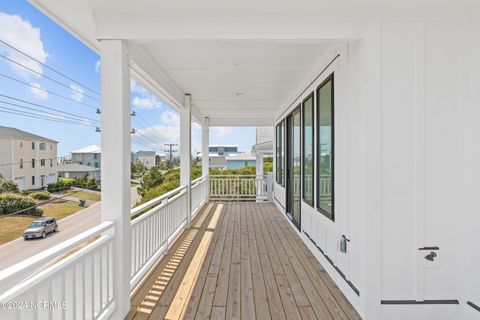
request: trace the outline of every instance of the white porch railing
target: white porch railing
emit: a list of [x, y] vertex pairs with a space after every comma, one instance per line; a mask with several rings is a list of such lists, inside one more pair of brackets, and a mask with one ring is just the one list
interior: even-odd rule
[[131, 213], [132, 217], [138, 216], [131, 221], [132, 229], [131, 264], [131, 289], [135, 287], [158, 259], [168, 250], [168, 245], [184, 227], [187, 220], [187, 189], [184, 185], [161, 196], [143, 204], [133, 209]]
[[114, 309], [113, 292], [114, 288], [113, 277], [113, 251], [114, 223], [107, 221], [54, 247], [0, 272], [0, 288], [2, 293], [0, 297], [0, 319], [104, 319], [109, 317]]
[[250, 175], [210, 175], [209, 199], [212, 201], [246, 201], [267, 200], [267, 180], [264, 176]]
[[192, 193], [192, 220], [200, 210], [205, 203], [208, 202], [208, 184], [209, 176], [205, 175], [192, 181], [191, 191]]

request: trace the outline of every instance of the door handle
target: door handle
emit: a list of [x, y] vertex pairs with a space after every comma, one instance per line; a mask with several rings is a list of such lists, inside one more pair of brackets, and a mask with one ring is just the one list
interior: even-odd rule
[[433, 251], [432, 251], [427, 255], [425, 256], [425, 260], [426, 259], [430, 261], [434, 261], [435, 259], [436, 256], [437, 258], [437, 253]]

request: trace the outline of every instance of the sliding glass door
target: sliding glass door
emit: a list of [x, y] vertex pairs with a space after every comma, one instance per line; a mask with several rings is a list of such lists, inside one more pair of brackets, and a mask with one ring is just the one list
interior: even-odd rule
[[301, 213], [301, 118], [300, 107], [298, 107], [287, 117], [287, 211], [293, 223], [300, 229]]

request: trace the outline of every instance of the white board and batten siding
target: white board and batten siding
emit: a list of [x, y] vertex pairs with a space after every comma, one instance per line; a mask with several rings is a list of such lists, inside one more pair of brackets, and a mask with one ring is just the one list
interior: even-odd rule
[[[339, 58], [308, 88], [315, 75], [298, 92], [306, 91], [290, 106], [285, 106], [277, 121], [281, 120], [329, 75], [335, 72], [335, 221], [330, 220], [306, 203], [302, 203], [301, 236], [363, 318], [370, 319], [479, 319], [480, 315], [467, 301], [480, 305], [480, 239], [480, 205], [477, 200], [480, 187], [480, 124], [480, 61], [480, 17], [474, 17], [465, 21], [387, 21], [367, 23], [364, 36], [367, 40], [359, 39], [344, 45], [336, 45], [322, 59], [325, 67], [338, 53]], [[358, 296], [305, 234], [306, 232], [359, 291]], [[275, 198], [281, 210], [286, 206], [286, 189], [275, 183]], [[338, 251], [339, 240], [344, 233], [350, 239], [347, 254]], [[424, 258], [431, 251], [418, 248], [437, 246], [437, 256], [433, 262]], [[432, 300], [445, 304], [412, 304], [407, 302]], [[391, 304], [402, 301], [408, 304]], [[323, 69], [320, 65], [316, 75]]]

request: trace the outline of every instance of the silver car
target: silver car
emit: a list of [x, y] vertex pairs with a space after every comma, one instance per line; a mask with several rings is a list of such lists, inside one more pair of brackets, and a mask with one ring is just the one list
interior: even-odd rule
[[37, 220], [33, 221], [29, 226], [24, 232], [24, 239], [45, 238], [49, 233], [58, 231], [58, 226], [55, 218], [44, 218]]

